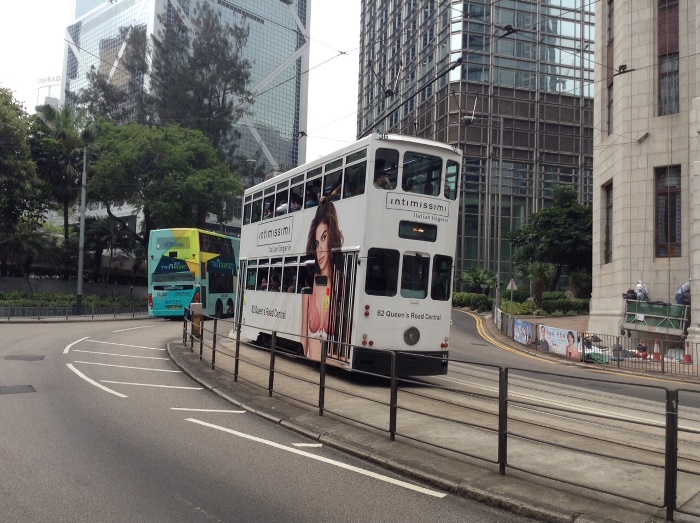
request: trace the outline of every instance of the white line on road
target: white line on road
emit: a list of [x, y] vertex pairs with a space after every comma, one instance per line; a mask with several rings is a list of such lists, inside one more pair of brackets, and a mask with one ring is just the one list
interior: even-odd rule
[[72, 364], [67, 364], [68, 368], [78, 375], [80, 377], [89, 383], [99, 388], [122, 398], [126, 398], [129, 397], [125, 395], [108, 388], [100, 384], [89, 378], [81, 372], [75, 368]]
[[128, 385], [150, 387], [163, 388], [174, 389], [197, 390], [203, 390], [203, 388], [201, 387], [171, 386], [167, 385], [149, 384], [144, 383], [124, 382], [108, 380], [101, 380], [102, 383], [106, 383]]
[[159, 369], [147, 368], [143, 368], [130, 366], [126, 366], [110, 364], [105, 363], [91, 362], [77, 360], [73, 363], [80, 363], [84, 364], [93, 365], [113, 367], [140, 370], [159, 372], [180, 373], [180, 370]]
[[318, 448], [322, 447], [322, 444], [316, 443], [318, 444], [310, 443], [293, 443], [292, 445], [296, 447], [309, 447]]
[[122, 357], [142, 359], [161, 360], [169, 360], [169, 358], [157, 357], [152, 357], [133, 355], [117, 354], [94, 351], [78, 350], [73, 350], [74, 353], [77, 352], [92, 354], [104, 355]]
[[238, 410], [216, 409], [211, 409], [191, 408], [187, 408], [171, 407], [171, 410], [184, 411], [202, 412], [219, 413], [233, 413], [242, 414], [246, 412], [245, 410]]
[[195, 419], [188, 418], [187, 421], [218, 430], [243, 438], [267, 445], [272, 447], [316, 460], [367, 476], [411, 490], [435, 497], [442, 498], [446, 497], [446, 494], [392, 478], [334, 460], [313, 454], [254, 436], [250, 435]]
[[77, 344], [78, 343], [87, 339], [88, 339], [88, 337], [84, 337], [68, 345], [64, 348], [63, 354], [67, 354], [72, 346]]
[[145, 349], [163, 351], [167, 349], [160, 348], [156, 348], [144, 346], [133, 345], [117, 343], [108, 342], [95, 340], [89, 340], [90, 342], [95, 343], [99, 343], [111, 345], [128, 347], [137, 348], [141, 348]]
[[156, 325], [145, 325], [147, 326], [143, 326], [128, 328], [111, 331], [114, 333], [122, 332], [127, 331], [154, 327]]

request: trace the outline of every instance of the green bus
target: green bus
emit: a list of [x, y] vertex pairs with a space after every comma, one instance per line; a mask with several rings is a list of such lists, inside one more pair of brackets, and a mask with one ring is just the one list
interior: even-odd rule
[[239, 239], [213, 232], [194, 228], [153, 229], [149, 236], [148, 259], [148, 313], [150, 317], [182, 318], [191, 303], [201, 303], [204, 314], [218, 317], [233, 316], [238, 275]]

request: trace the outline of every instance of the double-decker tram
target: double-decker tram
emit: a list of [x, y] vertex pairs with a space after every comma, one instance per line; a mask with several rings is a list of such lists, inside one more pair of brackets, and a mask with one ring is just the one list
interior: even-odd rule
[[182, 318], [192, 302], [201, 303], [204, 314], [220, 317], [233, 315], [238, 275], [237, 256], [239, 249], [239, 239], [214, 232], [191, 228], [156, 229], [150, 232], [148, 252], [148, 313], [150, 317], [161, 317]]
[[443, 374], [447, 372], [453, 264], [456, 243], [461, 152], [452, 146], [419, 138], [398, 135], [374, 134], [331, 154], [264, 181], [244, 192], [244, 211], [241, 241], [239, 287], [237, 293], [241, 337], [267, 345], [274, 330], [277, 345], [319, 362], [324, 345], [327, 363], [347, 369], [389, 374], [392, 351], [396, 351], [399, 373], [404, 376]]

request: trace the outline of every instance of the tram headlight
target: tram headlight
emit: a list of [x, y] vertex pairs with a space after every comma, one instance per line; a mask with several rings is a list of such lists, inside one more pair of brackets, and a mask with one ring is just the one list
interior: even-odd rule
[[404, 341], [410, 346], [416, 345], [420, 339], [420, 331], [415, 327], [409, 327], [404, 333]]

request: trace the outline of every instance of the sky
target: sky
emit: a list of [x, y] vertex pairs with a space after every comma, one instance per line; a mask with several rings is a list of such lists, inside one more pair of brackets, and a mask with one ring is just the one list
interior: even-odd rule
[[[307, 132], [307, 151], [306, 160], [310, 161], [355, 141], [356, 129], [360, 1], [311, 0], [311, 49], [309, 75], [309, 107]], [[28, 112], [34, 112], [40, 80], [62, 75], [65, 27], [70, 23], [73, 0], [3, 0], [0, 27], [0, 87], [11, 89], [16, 99], [23, 103]]]

